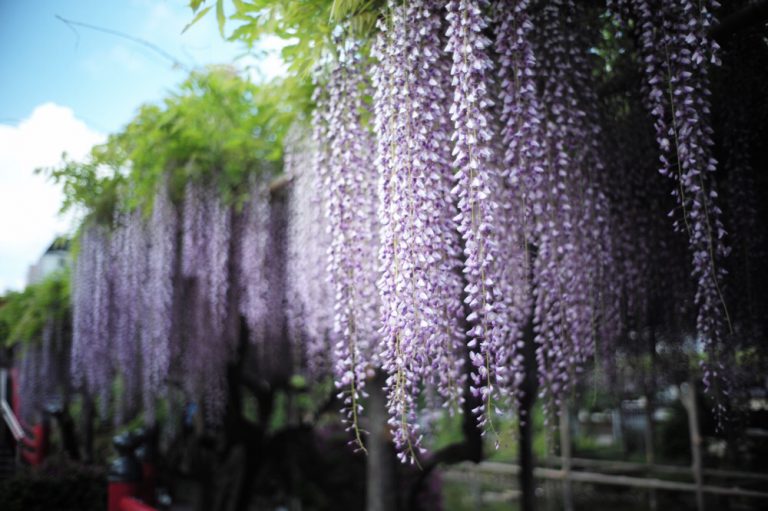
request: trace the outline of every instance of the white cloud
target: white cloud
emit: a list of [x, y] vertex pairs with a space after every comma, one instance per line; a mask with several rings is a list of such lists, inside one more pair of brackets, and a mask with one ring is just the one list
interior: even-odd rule
[[62, 194], [59, 187], [47, 181], [44, 176], [33, 174], [36, 168], [53, 166], [59, 163], [64, 151], [73, 159], [82, 159], [93, 145], [104, 141], [104, 136], [92, 130], [83, 122], [77, 119], [71, 109], [50, 102], [37, 106], [30, 116], [14, 126], [0, 125], [0, 293], [11, 288], [19, 289], [24, 286], [28, 266], [37, 260], [56, 235], [64, 234], [71, 228], [70, 221], [57, 215], [62, 201]]

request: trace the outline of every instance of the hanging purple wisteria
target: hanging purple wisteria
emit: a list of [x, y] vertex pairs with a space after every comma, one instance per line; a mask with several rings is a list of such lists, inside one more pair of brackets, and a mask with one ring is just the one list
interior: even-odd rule
[[501, 242], [504, 235], [499, 221], [503, 216], [500, 206], [502, 175], [493, 152], [494, 124], [491, 112], [493, 105], [489, 80], [493, 66], [489, 53], [491, 42], [482, 31], [489, 25], [482, 10], [484, 3], [471, 0], [450, 1], [446, 8], [448, 25], [446, 50], [452, 57], [451, 82], [453, 93], [449, 112], [454, 125], [451, 136], [455, 185], [452, 191], [456, 198], [458, 209], [458, 230], [463, 240], [463, 273], [466, 280], [464, 301], [471, 312], [467, 316], [470, 356], [474, 369], [471, 375], [474, 389], [481, 398], [482, 406], [475, 411], [479, 418], [479, 426], [493, 428], [493, 419], [498, 403], [506, 398], [499, 393], [501, 386], [497, 379], [503, 376], [497, 370], [506, 365], [507, 341], [504, 337], [504, 319], [508, 316], [502, 294], [503, 288]]
[[[300, 364], [306, 368], [308, 377], [318, 379], [329, 376], [331, 372], [329, 352], [333, 347], [331, 336], [333, 325], [333, 291], [326, 276], [328, 252], [330, 241], [328, 229], [325, 196], [316, 192], [321, 188], [320, 177], [314, 170], [325, 163], [317, 161], [323, 157], [308, 133], [297, 125], [287, 135], [285, 140], [284, 173], [291, 179], [288, 209], [286, 251], [286, 313], [293, 352], [300, 356]], [[266, 265], [260, 265], [259, 271], [266, 271]]]
[[163, 389], [166, 377], [170, 369], [171, 350], [172, 312], [176, 249], [175, 249], [177, 214], [174, 206], [170, 200], [167, 184], [163, 183], [156, 194], [152, 207], [152, 212], [148, 227], [149, 235], [149, 245], [147, 253], [146, 281], [143, 287], [143, 303], [146, 308], [143, 327], [141, 335], [143, 381], [145, 392], [145, 408], [152, 412], [151, 396]]
[[227, 332], [229, 306], [228, 295], [231, 276], [230, 267], [232, 216], [231, 208], [224, 204], [215, 183], [208, 183], [189, 181], [186, 186], [183, 208], [181, 264], [182, 277], [186, 280], [188, 296], [195, 314], [191, 317], [186, 317], [180, 328], [184, 328], [181, 355], [181, 364], [185, 373], [199, 375], [199, 379], [185, 378], [186, 391], [193, 395], [202, 397], [212, 407], [223, 406], [224, 388], [225, 384], [223, 370], [234, 349], [234, 339]]
[[732, 328], [723, 290], [725, 276], [723, 262], [728, 252], [720, 207], [717, 202], [718, 193], [713, 174], [717, 169], [713, 148], [710, 105], [710, 83], [708, 65], [719, 63], [717, 52], [719, 46], [707, 35], [714, 22], [713, 10], [717, 3], [684, 1], [676, 3], [636, 0], [627, 3], [618, 2], [618, 8], [635, 16], [639, 26], [639, 52], [643, 59], [644, 87], [646, 105], [655, 120], [656, 137], [660, 150], [661, 174], [674, 180], [673, 194], [677, 201], [677, 209], [669, 213], [675, 216], [677, 228], [687, 233], [692, 257], [692, 273], [697, 285], [695, 300], [698, 310], [696, 323], [698, 336], [706, 346], [710, 360], [703, 365], [705, 386], [715, 385], [717, 392], [727, 392], [724, 369], [719, 359], [719, 353]]
[[72, 371], [76, 382], [98, 398], [103, 411], [110, 405], [113, 378], [120, 376], [122, 390], [117, 409], [119, 421], [130, 418], [128, 412], [135, 409], [135, 398], [140, 392], [147, 419], [153, 422], [157, 398], [166, 399], [174, 386], [190, 398], [204, 403], [209, 418], [216, 420], [224, 405], [225, 372], [238, 340], [238, 313], [243, 313], [254, 343], [264, 342], [268, 312], [265, 301], [268, 282], [262, 278], [269, 241], [269, 207], [265, 185], [252, 185], [242, 211], [224, 202], [214, 183], [189, 181], [179, 204], [173, 202], [166, 178], [159, 185], [148, 216], [140, 209], [117, 211], [111, 227], [93, 222], [85, 227], [74, 271], [73, 294], [74, 322], [72, 357]]
[[[110, 256], [114, 261], [116, 278], [114, 280], [114, 299], [119, 304], [135, 304], [136, 306], [122, 308], [114, 322], [114, 328], [112, 336], [115, 348], [115, 360], [123, 385], [123, 395], [117, 410], [116, 422], [120, 423], [126, 410], [133, 407], [144, 389], [141, 362], [142, 345], [147, 345], [151, 340], [143, 337], [146, 333], [141, 328], [140, 318], [146, 310], [150, 297], [146, 291], [149, 241], [143, 216], [141, 211], [136, 210], [131, 212], [118, 211], [115, 215], [114, 228], [110, 245]], [[154, 346], [149, 344], [148, 348], [154, 350]], [[148, 393], [143, 397], [148, 400]]]
[[268, 291], [266, 278], [267, 266], [266, 258], [268, 239], [268, 230], [270, 215], [268, 190], [267, 185], [254, 178], [249, 184], [249, 196], [244, 205], [235, 228], [234, 234], [239, 240], [236, 257], [239, 283], [239, 309], [246, 321], [252, 342], [259, 343], [265, 340], [264, 324], [267, 316], [266, 298]]
[[508, 197], [502, 203], [505, 235], [502, 243], [504, 260], [508, 262], [503, 269], [503, 296], [506, 306], [503, 335], [507, 342], [508, 361], [505, 368], [504, 389], [516, 406], [522, 396], [521, 384], [524, 372], [523, 366], [524, 330], [533, 310], [532, 263], [544, 226], [541, 217], [545, 209], [543, 184], [546, 162], [542, 112], [535, 80], [536, 61], [530, 37], [534, 27], [529, 14], [530, 2], [520, 1], [512, 10], [500, 10], [494, 50], [499, 54], [499, 84], [501, 105], [499, 147], [503, 184]]
[[383, 370], [388, 373], [387, 386], [391, 426], [402, 457], [413, 457], [420, 440], [416, 401], [424, 385], [433, 387], [447, 408], [461, 404], [464, 378], [462, 339], [459, 319], [462, 313], [458, 233], [453, 221], [457, 211], [451, 198], [452, 178], [449, 149], [450, 123], [446, 106], [446, 82], [449, 78], [448, 60], [441, 53], [442, 46], [440, 9], [438, 3], [415, 1], [404, 7], [391, 5], [392, 17], [383, 27], [374, 52], [379, 61], [373, 72], [376, 104], [377, 166], [380, 194], [379, 212], [381, 273], [378, 284], [382, 303], [381, 334], [384, 349], [381, 356]]
[[363, 127], [361, 116], [364, 109], [363, 96], [366, 86], [359, 47], [353, 40], [343, 39], [338, 48], [338, 54], [332, 65], [327, 82], [316, 94], [318, 105], [313, 121], [318, 144], [326, 145], [328, 152], [324, 165], [319, 168], [327, 210], [328, 226], [331, 239], [328, 254], [328, 277], [334, 289], [334, 322], [333, 333], [336, 344], [334, 348], [336, 384], [344, 401], [346, 420], [359, 448], [364, 449], [359, 424], [359, 415], [362, 411], [363, 391], [369, 368], [377, 359], [379, 304], [375, 286], [376, 278], [376, 255], [378, 244], [376, 208], [378, 203], [374, 165], [374, 148], [371, 134]]
[[80, 240], [80, 250], [74, 266], [72, 290], [73, 324], [73, 333], [71, 369], [75, 385], [83, 389], [91, 395], [104, 397], [109, 390], [113, 376], [109, 329], [110, 316], [113, 306], [110, 299], [109, 256], [109, 234], [106, 228], [97, 224], [91, 224], [84, 227]]
[[[136, 210], [116, 213], [111, 230], [94, 222], [84, 227], [75, 275], [73, 371], [89, 391], [104, 390], [117, 369], [130, 392], [144, 391], [145, 407], [174, 384], [216, 413], [224, 402], [226, 367], [237, 351], [241, 316], [259, 359], [253, 362], [264, 379], [286, 379], [293, 369], [318, 379], [332, 375], [354, 445], [365, 451], [361, 421], [366, 390], [378, 370], [385, 375], [389, 426], [401, 460], [418, 462], [426, 425], [420, 413], [425, 408], [459, 410], [471, 392], [478, 426], [497, 439], [496, 416], [516, 412], [522, 402], [526, 372], [535, 367], [548, 418], [564, 402], [583, 370], [610, 358], [618, 345], [644, 328], [681, 341], [689, 332], [687, 311], [696, 310], [693, 328], [708, 350], [704, 381], [725, 391], [720, 345], [727, 340], [731, 322], [725, 303], [725, 235], [715, 182], [708, 65], [717, 61], [717, 46], [709, 36], [714, 2], [627, 0], [610, 1], [611, 24], [633, 20], [643, 82], [614, 100], [601, 99], [599, 82], [617, 52], [598, 65], [599, 32], [582, 28], [595, 9], [576, 1], [412, 0], [406, 3], [389, 1], [378, 18], [369, 55], [366, 39], [344, 21], [332, 31], [333, 45], [316, 65], [311, 123], [297, 122], [285, 139], [284, 181], [274, 188], [259, 174], [240, 184], [243, 200], [231, 204], [215, 174], [186, 177], [177, 198], [162, 180], [149, 217]], [[730, 158], [735, 183], [748, 163]], [[673, 186], [657, 175], [652, 159], [658, 157]], [[732, 207], [751, 216], [755, 207]]]

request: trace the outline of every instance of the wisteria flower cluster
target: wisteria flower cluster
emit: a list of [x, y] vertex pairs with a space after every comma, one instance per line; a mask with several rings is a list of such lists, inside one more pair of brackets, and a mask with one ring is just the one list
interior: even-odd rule
[[245, 317], [254, 342], [263, 341], [268, 332], [267, 282], [263, 277], [269, 242], [269, 198], [264, 185], [253, 184], [249, 200], [241, 211], [224, 203], [214, 185], [191, 181], [186, 185], [182, 204], [173, 203], [166, 181], [159, 186], [149, 216], [141, 210], [117, 209], [111, 227], [92, 222], [84, 228], [73, 277], [73, 316], [72, 373], [77, 384], [98, 399], [104, 411], [109, 404], [112, 378], [119, 376], [124, 390], [118, 411], [121, 418], [129, 419], [127, 411], [135, 409], [137, 396], [141, 395], [143, 408], [149, 420], [153, 420], [156, 398], [168, 396], [172, 379], [180, 381], [187, 396], [207, 403], [210, 418], [215, 418], [224, 403], [225, 370], [236, 345], [239, 312]]
[[[637, 181], [632, 174], [619, 187], [610, 176], [611, 165], [631, 166], [607, 148], [590, 54], [595, 44], [578, 26], [586, 8], [571, 0], [560, 0], [533, 7], [526, 0], [514, 3], [457, 0], [448, 2], [443, 15], [437, 2], [388, 3], [387, 15], [379, 20], [372, 72], [378, 196], [370, 195], [369, 204], [378, 201], [379, 271], [375, 273], [382, 302], [378, 335], [365, 339], [383, 346], [368, 359], [348, 341], [337, 354], [336, 375], [341, 385], [350, 385], [347, 398], [354, 424], [360, 411], [358, 388], [369, 365], [386, 371], [391, 428], [402, 459], [415, 460], [422, 426], [416, 417], [422, 394], [432, 385], [446, 402], [460, 403], [464, 374], [460, 326], [466, 320], [466, 347], [469, 351], [471, 387], [483, 404], [475, 409], [481, 427], [493, 431], [493, 414], [519, 402], [525, 370], [524, 343], [535, 341], [540, 393], [556, 404], [571, 389], [578, 373], [600, 352], [609, 357], [612, 343], [627, 334], [627, 303], [634, 323], [648, 321], [651, 291], [644, 281], [651, 273], [640, 254], [673, 254], [675, 243], [664, 237], [640, 248], [630, 237], [654, 232], [659, 227], [630, 216], [624, 205], [636, 205], [634, 211], [646, 213], [648, 197], [623, 185]], [[346, 133], [359, 131], [361, 105], [349, 108], [363, 88], [352, 38], [339, 43], [339, 57], [315, 94], [314, 139], [329, 198], [327, 212], [331, 236], [330, 277], [336, 288], [336, 332], [349, 334], [350, 308], [357, 304], [348, 278], [368, 261], [369, 252], [355, 248], [358, 221], [343, 207], [360, 201], [359, 186], [370, 182], [369, 148], [365, 134], [342, 145], [356, 155], [337, 150]], [[716, 205], [698, 201], [692, 216], [717, 218]], [[350, 186], [341, 165], [357, 157], [357, 186]], [[681, 19], [695, 18], [706, 28], [709, 14], [681, 7]], [[707, 111], [706, 95], [691, 102], [691, 111]], [[699, 329], [714, 329], [702, 321], [715, 312], [705, 305]], [[533, 324], [533, 339], [523, 338], [527, 326]], [[699, 275], [719, 270], [699, 265]], [[674, 58], [685, 60], [686, 50], [677, 49]], [[696, 44], [706, 46], [701, 28]], [[697, 302], [709, 303], [700, 289]], [[707, 254], [694, 249], [697, 262]]]
[[[704, 372], [707, 384], [726, 389], [718, 346], [726, 339], [730, 321], [723, 291], [727, 250], [716, 188], [707, 64], [717, 62], [717, 46], [708, 35], [715, 1], [613, 0], [609, 6], [619, 20], [630, 17], [635, 23], [644, 78], [641, 85], [614, 103], [599, 97], [593, 58], [598, 45], [580, 25], [590, 7], [576, 1], [412, 0], [402, 3], [391, 0], [379, 20], [370, 57], [353, 28], [342, 22], [333, 33], [335, 44], [316, 69], [311, 128], [297, 124], [286, 139], [284, 170], [291, 182], [276, 193], [254, 178], [242, 210], [225, 203], [214, 182], [189, 179], [182, 203], [174, 205], [163, 183], [149, 217], [130, 211], [117, 213], [111, 230], [93, 223], [84, 229], [76, 267], [73, 366], [79, 382], [93, 392], [107, 388], [117, 366], [134, 394], [142, 390], [148, 407], [177, 369], [197, 377], [182, 379], [189, 394], [222, 404], [224, 369], [233, 352], [239, 316], [245, 318], [265, 378], [284, 374], [286, 359], [315, 378], [333, 375], [353, 444], [365, 451], [361, 419], [367, 386], [377, 370], [384, 374], [390, 429], [401, 460], [418, 463], [426, 424], [418, 413], [425, 407], [459, 410], [472, 395], [478, 426], [495, 435], [495, 415], [515, 411], [523, 399], [525, 374], [535, 368], [549, 418], [573, 388], [578, 375], [599, 356], [610, 358], [619, 342], [645, 326], [682, 337], [691, 303], [695, 304], [695, 327], [712, 357]], [[658, 153], [661, 173], [673, 181], [673, 197], [651, 161]], [[670, 207], [679, 232], [659, 210]], [[290, 337], [292, 349], [276, 341]]]
[[109, 388], [112, 376], [109, 333], [111, 307], [108, 251], [109, 235], [105, 228], [98, 225], [89, 225], [81, 235], [80, 250], [73, 272], [73, 335], [71, 365], [74, 382], [94, 395], [100, 395], [102, 389]]
[[[293, 350], [301, 359], [309, 377], [317, 380], [331, 374], [328, 354], [333, 346], [331, 335], [333, 328], [333, 291], [326, 277], [328, 249], [330, 245], [325, 198], [322, 194], [317, 193], [321, 187], [320, 178], [315, 169], [325, 163], [316, 161], [323, 157], [322, 151], [314, 144], [311, 137], [297, 124], [285, 138], [284, 173], [292, 179], [288, 206], [286, 270], [287, 285], [286, 312]], [[255, 271], [264, 271], [265, 265]]]
[[710, 89], [707, 63], [719, 63], [717, 43], [707, 35], [714, 22], [712, 11], [718, 4], [714, 2], [655, 2], [648, 0], [636, 0], [623, 7], [632, 11], [638, 20], [640, 29], [640, 49], [644, 65], [646, 104], [655, 120], [656, 136], [661, 152], [661, 173], [675, 181], [673, 193], [677, 200], [678, 211], [674, 211], [678, 227], [687, 234], [692, 255], [692, 274], [697, 284], [695, 301], [698, 307], [697, 325], [698, 335], [708, 348], [712, 363], [705, 365], [705, 386], [714, 385], [724, 392], [727, 386], [718, 358], [719, 347], [732, 329], [723, 291], [724, 269], [722, 262], [728, 252], [724, 239], [726, 234], [722, 221], [722, 213], [717, 203], [718, 192], [713, 175], [718, 166], [712, 151], [713, 144], [710, 114]]
[[454, 91], [449, 113], [455, 126], [451, 137], [453, 144], [453, 165], [456, 170], [454, 192], [458, 207], [458, 229], [462, 236], [464, 245], [465, 300], [471, 312], [466, 319], [470, 326], [468, 333], [471, 352], [473, 387], [483, 401], [481, 407], [475, 411], [479, 418], [479, 426], [493, 428], [492, 418], [495, 413], [495, 402], [501, 399], [496, 381], [498, 368], [506, 364], [506, 346], [503, 303], [501, 296], [500, 270], [504, 263], [500, 250], [502, 234], [499, 222], [501, 215], [499, 204], [502, 179], [493, 151], [494, 127], [490, 109], [494, 105], [488, 85], [488, 78], [493, 66], [489, 53], [491, 42], [483, 33], [488, 23], [482, 10], [483, 3], [462, 0], [449, 2], [446, 8], [448, 24], [446, 50], [452, 57], [451, 82]]
[[461, 404], [464, 381], [462, 347], [463, 334], [460, 327], [462, 283], [458, 272], [460, 248], [454, 217], [457, 212], [449, 194], [453, 184], [449, 151], [450, 123], [446, 106], [446, 82], [449, 78], [449, 64], [442, 54], [440, 6], [435, 2], [416, 1], [404, 6], [390, 6], [392, 17], [388, 23], [384, 23], [374, 51], [379, 63], [373, 71], [377, 141], [377, 170], [379, 174], [380, 274], [378, 285], [382, 303], [381, 335], [384, 341], [382, 369], [388, 373], [387, 385], [391, 427], [402, 458], [414, 460], [420, 441], [420, 424], [416, 421], [417, 401], [423, 387], [433, 387], [447, 408]]
[[338, 58], [333, 62], [325, 89], [317, 94], [318, 108], [313, 119], [315, 132], [320, 138], [316, 141], [327, 146], [328, 153], [325, 162], [318, 170], [322, 182], [331, 241], [328, 252], [328, 275], [334, 291], [334, 324], [333, 328], [336, 383], [344, 402], [348, 425], [355, 437], [355, 442], [360, 449], [364, 449], [359, 420], [369, 366], [377, 360], [374, 349], [379, 311], [379, 302], [375, 287], [376, 277], [376, 254], [378, 243], [376, 178], [374, 170], [374, 144], [370, 134], [361, 123], [361, 114], [365, 108], [363, 98], [366, 86], [359, 47], [351, 40], [340, 43]]
[[531, 39], [534, 26], [529, 14], [530, 2], [520, 1], [510, 10], [500, 10], [495, 46], [499, 59], [498, 67], [501, 107], [500, 154], [503, 181], [508, 194], [507, 199], [502, 201], [505, 235], [502, 240], [505, 258], [503, 295], [508, 313], [504, 324], [509, 361], [503, 369], [506, 373], [504, 389], [517, 405], [523, 396], [521, 385], [525, 369], [523, 365], [524, 329], [533, 309], [532, 265], [538, 232], [543, 226], [540, 217], [545, 209], [543, 180], [547, 164], [544, 140], [544, 118], [535, 79], [536, 60]]

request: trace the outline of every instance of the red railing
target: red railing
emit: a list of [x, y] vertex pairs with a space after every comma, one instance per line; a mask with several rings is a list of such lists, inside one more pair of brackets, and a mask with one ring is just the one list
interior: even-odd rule
[[146, 504], [141, 501], [136, 499], [132, 497], [125, 497], [121, 502], [120, 511], [157, 511], [157, 509]]
[[155, 434], [154, 430], [144, 430], [140, 432], [127, 432], [114, 437], [113, 444], [118, 454], [117, 458], [111, 463], [108, 475], [108, 511], [157, 511], [153, 506], [156, 502], [156, 486], [157, 472], [154, 461], [156, 454], [154, 450]]
[[[44, 421], [30, 427], [23, 420], [19, 420], [20, 415], [21, 401], [19, 391], [19, 377], [17, 368], [11, 368], [10, 371], [4, 370], [0, 371], [0, 407], [2, 407], [2, 415], [12, 432], [20, 450], [22, 458], [31, 466], [39, 466], [44, 460], [48, 452], [50, 432], [48, 424]], [[8, 382], [10, 382], [10, 394], [8, 390]]]
[[26, 434], [19, 444], [21, 447], [21, 454], [23, 459], [31, 466], [40, 466], [43, 462], [48, 452], [50, 433], [48, 424], [44, 422], [35, 425], [30, 428], [25, 426]]

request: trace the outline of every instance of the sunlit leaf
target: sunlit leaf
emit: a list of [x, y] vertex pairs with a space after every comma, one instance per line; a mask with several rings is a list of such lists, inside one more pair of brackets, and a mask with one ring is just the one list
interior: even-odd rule
[[224, 37], [225, 16], [224, 11], [223, 4], [223, 0], [217, 0], [216, 7], [216, 13], [218, 26], [220, 34]]
[[195, 24], [204, 16], [211, 10], [212, 6], [208, 6], [196, 14], [196, 15], [183, 29], [181, 33], [183, 34], [184, 33], [191, 27]]

